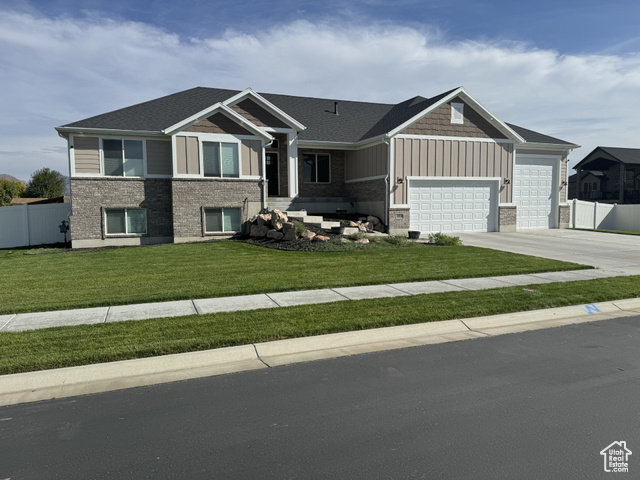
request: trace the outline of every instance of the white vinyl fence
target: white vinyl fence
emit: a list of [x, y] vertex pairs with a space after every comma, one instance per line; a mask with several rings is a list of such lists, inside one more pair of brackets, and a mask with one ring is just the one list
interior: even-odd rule
[[[0, 248], [8, 248], [47, 244], [60, 243], [64, 242], [64, 234], [60, 232], [59, 226], [64, 219], [68, 221], [71, 213], [71, 203], [59, 203], [57, 204], [29, 205], [19, 205], [0, 207]], [[70, 232], [67, 232], [67, 240], [70, 240]]]
[[573, 228], [596, 229], [631, 231], [640, 231], [640, 205], [629, 205], [607, 204], [595, 202], [587, 202], [574, 199], [571, 203], [571, 225]]

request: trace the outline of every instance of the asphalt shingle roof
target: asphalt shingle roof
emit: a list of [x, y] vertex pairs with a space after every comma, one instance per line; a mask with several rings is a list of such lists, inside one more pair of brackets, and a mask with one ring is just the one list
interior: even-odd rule
[[[388, 104], [304, 97], [276, 94], [259, 94], [308, 128], [298, 136], [302, 140], [345, 142], [356, 142], [387, 133], [454, 91], [454, 89], [429, 99], [417, 96], [397, 104]], [[141, 131], [161, 131], [213, 105], [241, 92], [237, 90], [197, 87], [170, 95], [64, 125], [62, 127]], [[513, 125], [507, 124], [528, 142], [563, 144], [572, 145], [565, 141]], [[338, 115], [334, 114], [334, 101], [338, 101]]]
[[622, 162], [626, 164], [640, 164], [640, 149], [634, 148], [610, 147], [597, 147], [600, 149], [616, 158]]

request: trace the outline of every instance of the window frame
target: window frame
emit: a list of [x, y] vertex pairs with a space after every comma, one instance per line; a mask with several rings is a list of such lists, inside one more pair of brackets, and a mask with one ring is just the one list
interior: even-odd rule
[[[302, 179], [304, 184], [309, 184], [311, 185], [315, 184], [326, 185], [331, 184], [332, 175], [331, 160], [332, 160], [330, 152], [302, 152]], [[306, 181], [304, 178], [304, 157], [308, 155], [313, 155], [316, 175], [316, 181]], [[326, 155], [328, 158], [329, 174], [329, 178], [327, 182], [321, 181], [323, 182], [318, 181], [318, 155]]]
[[[242, 207], [233, 207], [209, 206], [207, 207], [202, 207], [202, 230], [204, 235], [236, 234], [240, 234], [242, 231]], [[238, 210], [240, 214], [240, 229], [236, 230], [224, 231], [224, 213], [225, 209], [230, 210]], [[221, 223], [223, 230], [221, 231], [211, 231], [207, 230], [206, 218], [207, 210], [220, 210], [221, 216]]]
[[[110, 178], [147, 178], [147, 156], [146, 139], [138, 137], [127, 137], [123, 136], [119, 137], [115, 136], [100, 136], [99, 139], [100, 167], [100, 176]], [[140, 141], [142, 145], [142, 163], [143, 171], [141, 176], [128, 176], [124, 174], [124, 165], [125, 159], [124, 142], [125, 140]], [[122, 161], [123, 175], [107, 175], [105, 172], [105, 167], [104, 163], [105, 159], [104, 152], [104, 140], [118, 140], [121, 142], [122, 150]]]
[[[242, 141], [232, 141], [207, 139], [200, 137], [199, 140], [200, 157], [202, 177], [207, 178], [233, 179], [242, 178], [242, 168], [241, 157]], [[238, 176], [224, 176], [222, 165], [222, 144], [236, 144]], [[206, 175], [204, 169], [204, 149], [205, 143], [218, 143], [218, 159], [220, 171], [220, 176]]]
[[457, 124], [461, 125], [464, 124], [464, 103], [460, 102], [451, 102], [451, 119], [450, 124]]
[[[140, 237], [148, 235], [148, 222], [147, 209], [140, 207], [103, 207], [103, 229], [105, 237]], [[108, 233], [107, 212], [113, 210], [124, 210], [125, 214], [124, 218], [125, 226], [125, 233]], [[145, 229], [144, 233], [132, 233], [128, 232], [128, 210], [139, 210], [144, 212], [145, 224]]]

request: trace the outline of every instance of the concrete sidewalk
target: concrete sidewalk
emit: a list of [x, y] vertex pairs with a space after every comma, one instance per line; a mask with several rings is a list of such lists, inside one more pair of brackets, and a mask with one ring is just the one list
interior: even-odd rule
[[491, 316], [356, 331], [290, 339], [203, 351], [48, 370], [0, 376], [0, 406], [87, 394], [258, 369], [264, 369], [288, 364], [410, 347], [471, 339], [566, 325], [640, 315], [640, 299], [624, 300]]
[[103, 323], [224, 312], [286, 307], [290, 306], [326, 303], [340, 301], [370, 299], [469, 290], [480, 290], [514, 286], [521, 286], [547, 283], [586, 280], [632, 274], [616, 269], [592, 269], [583, 270], [462, 279], [389, 284], [284, 292], [252, 295], [139, 304], [7, 315], [0, 315], [0, 332], [22, 331], [53, 327]]

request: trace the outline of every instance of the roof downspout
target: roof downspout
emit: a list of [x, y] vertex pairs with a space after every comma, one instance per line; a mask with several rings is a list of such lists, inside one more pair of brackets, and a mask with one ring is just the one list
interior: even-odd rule
[[390, 185], [390, 147], [390, 138], [386, 136], [382, 136], [382, 140], [387, 146], [387, 173], [385, 177], [385, 190], [384, 207], [385, 217], [384, 221], [387, 228], [388, 233], [390, 229], [389, 226], [390, 216], [389, 207]]

